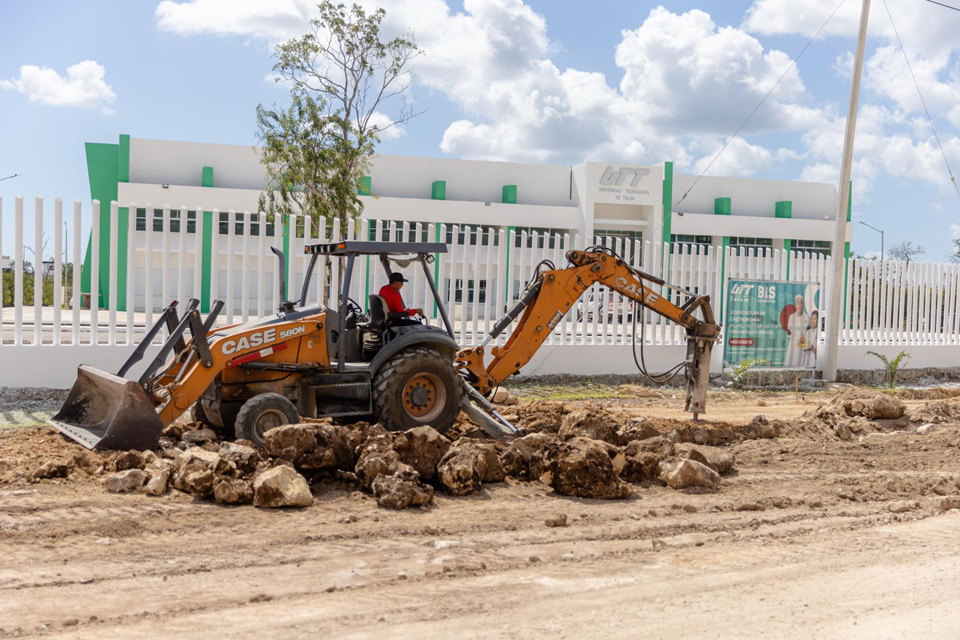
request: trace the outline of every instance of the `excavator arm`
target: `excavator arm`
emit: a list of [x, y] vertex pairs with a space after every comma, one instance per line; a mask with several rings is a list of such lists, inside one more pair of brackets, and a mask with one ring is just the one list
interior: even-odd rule
[[[590, 286], [598, 282], [686, 329], [688, 343], [687, 360], [687, 391], [686, 410], [696, 415], [705, 411], [711, 349], [719, 332], [708, 296], [698, 296], [673, 286], [658, 278], [635, 269], [608, 250], [596, 248], [586, 251], [568, 251], [566, 256], [570, 264], [565, 268], [538, 271], [518, 300], [497, 322], [482, 344], [459, 352], [455, 360], [467, 384], [484, 397], [510, 376], [518, 372], [534, 355], [564, 316]], [[670, 288], [689, 298], [679, 306], [652, 289], [648, 284]], [[488, 347], [519, 315], [519, 322], [504, 345]], [[702, 320], [693, 316], [699, 308]]]

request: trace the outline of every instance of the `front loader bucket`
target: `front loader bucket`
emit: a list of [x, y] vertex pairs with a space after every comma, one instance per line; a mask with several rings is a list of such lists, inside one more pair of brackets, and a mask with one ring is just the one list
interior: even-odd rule
[[78, 377], [62, 408], [48, 423], [70, 438], [90, 449], [144, 450], [153, 449], [157, 446], [163, 426], [155, 407], [139, 384], [82, 364], [78, 369]]

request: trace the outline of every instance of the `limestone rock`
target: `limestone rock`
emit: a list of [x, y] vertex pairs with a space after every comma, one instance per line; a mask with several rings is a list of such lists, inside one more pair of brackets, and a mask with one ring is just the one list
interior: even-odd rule
[[449, 493], [456, 495], [465, 495], [478, 490], [483, 482], [500, 482], [506, 476], [495, 447], [492, 443], [462, 439], [452, 445], [437, 466], [437, 476], [442, 487]]
[[507, 406], [515, 406], [519, 405], [519, 399], [515, 396], [511, 395], [503, 402]]
[[504, 404], [508, 398], [510, 394], [507, 390], [499, 386], [495, 391], [492, 398], [492, 402], [499, 404]]
[[30, 478], [35, 480], [55, 478], [58, 477], [66, 477], [69, 472], [69, 466], [65, 464], [54, 462], [46, 462], [39, 467], [30, 474]]
[[437, 466], [451, 445], [450, 440], [431, 427], [427, 426], [420, 426], [395, 435], [393, 441], [393, 447], [399, 456], [401, 461], [412, 467], [424, 481], [431, 481], [436, 473]]
[[216, 434], [211, 428], [203, 428], [185, 432], [181, 435], [181, 441], [193, 444], [199, 444], [205, 442], [216, 440]]
[[863, 406], [862, 415], [871, 419], [896, 419], [902, 417], [905, 412], [905, 407], [902, 401], [895, 397], [884, 394], [879, 394], [863, 401]]
[[903, 501], [896, 501], [888, 504], [888, 510], [893, 513], [905, 513], [919, 508], [919, 503], [911, 500], [905, 500]]
[[568, 519], [566, 514], [561, 513], [553, 517], [547, 518], [544, 523], [548, 527], [563, 527], [567, 526]]
[[634, 418], [629, 420], [618, 428], [616, 432], [618, 444], [625, 445], [632, 441], [639, 440], [643, 440], [659, 436], [659, 432], [650, 421], [642, 418], [638, 419]]
[[[638, 483], [657, 479], [659, 474], [659, 463], [674, 454], [674, 444], [662, 435], [657, 437], [631, 441], [624, 448], [622, 454], [622, 461], [619, 465], [618, 472], [621, 478], [627, 482]], [[618, 468], [618, 463], [615, 458], [615, 468]]]
[[631, 493], [629, 487], [616, 474], [609, 449], [603, 442], [581, 437], [575, 437], [562, 444], [551, 467], [551, 485], [559, 494], [591, 498], [612, 499], [628, 497]]
[[560, 437], [566, 441], [577, 436], [597, 440], [601, 440], [613, 444], [620, 444], [620, 438], [617, 432], [617, 425], [613, 418], [606, 411], [588, 410], [579, 410], [564, 416], [559, 432]]
[[268, 455], [290, 461], [299, 469], [318, 470], [352, 470], [355, 463], [355, 450], [358, 445], [359, 430], [343, 425], [335, 425], [306, 423], [294, 425], [286, 425], [270, 430], [265, 436], [265, 450]]
[[700, 462], [722, 475], [726, 474], [733, 471], [736, 461], [735, 454], [721, 448], [705, 446], [695, 446], [683, 443], [675, 446], [676, 455]]
[[960, 496], [944, 496], [936, 499], [936, 505], [939, 510], [946, 511], [954, 509], [960, 509]]
[[215, 480], [213, 492], [214, 498], [217, 503], [226, 504], [248, 504], [252, 502], [254, 494], [250, 483], [242, 479], [220, 476]]
[[376, 478], [372, 485], [372, 490], [378, 501], [379, 506], [391, 509], [402, 509], [412, 506], [422, 506], [427, 504], [432, 500], [434, 491], [432, 487], [420, 483], [416, 478], [415, 472], [411, 473], [407, 472], [400, 475], [385, 476], [381, 475]]
[[214, 478], [219, 475], [236, 475], [236, 467], [233, 463], [221, 458], [218, 453], [209, 451], [199, 447], [192, 447], [178, 455], [175, 463], [174, 486], [179, 490], [203, 497], [207, 497], [212, 493]]
[[172, 472], [171, 467], [163, 467], [158, 469], [156, 467], [149, 472], [149, 477], [143, 488], [144, 493], [148, 495], [159, 496], [164, 494], [167, 490]]
[[671, 488], [678, 489], [693, 487], [705, 488], [711, 490], [717, 490], [721, 478], [717, 472], [705, 465], [690, 459], [682, 459], [676, 462], [662, 461], [659, 466], [661, 479]]
[[513, 440], [501, 455], [500, 460], [507, 475], [525, 480], [536, 480], [546, 472], [559, 451], [561, 440], [554, 434], [541, 432], [532, 434]]
[[217, 453], [221, 459], [231, 463], [235, 466], [239, 473], [244, 474], [254, 473], [260, 463], [264, 462], [266, 458], [262, 450], [252, 443], [246, 444], [247, 441], [236, 441], [232, 442], [221, 442]]
[[113, 471], [122, 471], [137, 468], [142, 469], [145, 465], [142, 452], [131, 450], [129, 451], [121, 452], [111, 457], [105, 465], [105, 469]]
[[145, 482], [147, 478], [147, 474], [142, 470], [138, 469], [130, 469], [118, 472], [109, 475], [105, 478], [104, 483], [107, 489], [112, 492], [119, 493], [124, 493], [134, 491], [140, 488]]
[[371, 489], [374, 481], [381, 475], [388, 476], [407, 473], [416, 473], [413, 467], [403, 462], [393, 446], [391, 436], [386, 433], [369, 438], [360, 449], [355, 470], [358, 479], [365, 488]]
[[267, 508], [282, 507], [303, 507], [310, 506], [313, 502], [313, 497], [307, 481], [291, 467], [281, 465], [263, 472], [256, 477], [253, 484], [254, 500], [254, 506]]

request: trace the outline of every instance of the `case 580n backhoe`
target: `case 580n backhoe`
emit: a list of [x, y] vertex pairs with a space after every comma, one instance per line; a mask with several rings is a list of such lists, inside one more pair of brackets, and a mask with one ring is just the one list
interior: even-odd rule
[[[707, 297], [695, 296], [629, 266], [616, 255], [602, 248], [566, 253], [571, 265], [562, 270], [543, 262], [515, 305], [499, 320], [481, 346], [460, 351], [429, 266], [435, 254], [447, 252], [443, 243], [348, 242], [310, 245], [305, 249], [311, 256], [298, 302], [284, 301], [275, 315], [243, 324], [212, 328], [224, 304], [217, 299], [205, 319], [201, 317], [197, 300], [190, 300], [181, 318], [174, 301], [115, 376], [81, 364], [76, 381], [59, 413], [49, 423], [86, 447], [102, 449], [154, 449], [163, 428], [189, 410], [196, 421], [263, 445], [265, 431], [280, 425], [299, 422], [300, 417], [334, 417], [341, 421], [362, 420], [377, 421], [393, 431], [428, 425], [444, 433], [462, 410], [493, 438], [518, 433], [484, 396], [527, 363], [576, 300], [596, 281], [687, 328], [687, 410], [697, 414], [704, 411], [711, 349], [719, 331]], [[386, 272], [418, 263], [434, 297], [444, 330], [424, 324], [398, 325], [381, 296], [369, 295], [369, 314], [349, 296], [351, 276], [357, 257], [377, 256]], [[319, 258], [346, 260], [338, 309], [305, 306], [312, 274]], [[169, 335], [137, 380], [125, 378], [165, 326]], [[680, 308], [647, 287], [644, 281], [674, 289], [688, 299]], [[504, 346], [485, 349], [523, 312], [521, 319]], [[280, 291], [285, 291], [283, 254], [274, 248], [280, 262]], [[692, 317], [699, 308], [704, 320]]]

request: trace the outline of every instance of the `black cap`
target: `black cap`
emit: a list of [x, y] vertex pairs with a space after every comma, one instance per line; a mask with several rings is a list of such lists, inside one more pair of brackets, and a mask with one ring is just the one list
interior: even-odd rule
[[403, 274], [398, 272], [390, 273], [389, 280], [390, 283], [399, 282], [410, 282], [405, 278], [404, 278]]

